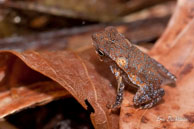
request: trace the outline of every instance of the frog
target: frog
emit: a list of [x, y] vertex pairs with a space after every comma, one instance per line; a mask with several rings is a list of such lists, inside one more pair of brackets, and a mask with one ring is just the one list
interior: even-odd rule
[[151, 108], [162, 100], [162, 98], [165, 94], [165, 92], [161, 85], [172, 84], [176, 84], [176, 76], [167, 70], [164, 66], [154, 59], [147, 54], [143, 52], [130, 42], [123, 34], [119, 33], [115, 27], [111, 26], [106, 27], [104, 31], [96, 32], [92, 35], [92, 39], [94, 48], [100, 60], [105, 62], [109, 66], [117, 81], [117, 91], [115, 103], [111, 105], [111, 109], [119, 108], [121, 104], [123, 99], [123, 95], [126, 84], [127, 85], [131, 86], [137, 89], [137, 90], [133, 98], [133, 102], [134, 106], [143, 109]]

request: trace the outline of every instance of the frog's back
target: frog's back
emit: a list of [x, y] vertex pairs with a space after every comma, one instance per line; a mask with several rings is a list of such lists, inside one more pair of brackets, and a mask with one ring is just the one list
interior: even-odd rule
[[150, 57], [146, 54], [140, 51], [139, 49], [132, 45], [125, 53], [127, 53], [126, 58], [126, 59], [128, 62], [126, 67], [122, 67], [123, 70], [127, 73], [128, 77], [132, 82], [133, 83], [139, 86], [150, 85], [160, 86], [163, 83], [174, 83], [175, 81], [175, 76], [172, 74], [164, 67], [156, 61]]
[[150, 85], [154, 85], [158, 86], [162, 83], [163, 79], [164, 78], [161, 78], [159, 74], [155, 63], [154, 63], [152, 58], [151, 58], [146, 54], [142, 52], [137, 48], [134, 46], [132, 46], [128, 52], [128, 58], [127, 58], [129, 62], [128, 64], [128, 68], [123, 69], [128, 75], [129, 79], [139, 86]]

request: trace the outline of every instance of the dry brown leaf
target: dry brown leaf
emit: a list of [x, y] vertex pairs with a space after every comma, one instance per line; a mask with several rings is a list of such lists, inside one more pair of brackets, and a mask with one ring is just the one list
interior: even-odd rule
[[16, 112], [20, 110], [34, 106], [41, 105], [49, 102], [61, 97], [68, 96], [70, 96], [68, 92], [62, 88], [56, 83], [54, 82], [49, 81], [47, 82], [40, 82], [30, 85], [23, 85], [10, 89], [12, 90], [7, 89], [6, 91], [1, 91], [0, 98], [0, 107], [1, 105], [0, 113], [0, 117], [2, 118], [8, 115]]
[[58, 84], [55, 82], [37, 72], [34, 71], [28, 67], [18, 58], [17, 57], [7, 53], [5, 53], [0, 55], [0, 76], [1, 80], [0, 85], [0, 118], [6, 116], [22, 109], [37, 105], [44, 104], [61, 97], [68, 96], [70, 96], [68, 92]]
[[[110, 87], [111, 83], [106, 77], [103, 77], [99, 71], [105, 68], [104, 65], [98, 66], [98, 67], [98, 71], [96, 67], [99, 63], [95, 54], [94, 49], [86, 51], [86, 53], [80, 53], [80, 57], [77, 53], [64, 51], [54, 52], [40, 52], [30, 51], [21, 53], [10, 51], [2, 51], [1, 54], [2, 56], [6, 56], [7, 60], [12, 59], [11, 57], [14, 55], [22, 61], [30, 68], [51, 79], [55, 82], [62, 86], [82, 105], [86, 110], [88, 106], [91, 106], [86, 103], [92, 104], [91, 105], [94, 109], [94, 113], [91, 113], [91, 119], [93, 124], [95, 128], [104, 129], [109, 129], [118, 128], [118, 114], [110, 114], [106, 106], [109, 103], [113, 103], [115, 95], [114, 88]], [[9, 82], [12, 87], [13, 91], [11, 95], [17, 97], [17, 92], [14, 92], [13, 84], [19, 84], [19, 82], [24, 82], [16, 75], [20, 74], [21, 69], [9, 74], [9, 79], [6, 81], [4, 81], [8, 79], [3, 79], [2, 83], [3, 82]], [[32, 101], [28, 100], [28, 104], [29, 102], [33, 103], [43, 101], [39, 99], [39, 101], [33, 99]], [[12, 107], [7, 114], [11, 114], [11, 111], [15, 111], [16, 108]], [[25, 103], [27, 98], [19, 100]], [[2, 117], [6, 115], [2, 110], [1, 114], [5, 114], [0, 117]], [[5, 63], [1, 66], [9, 65]], [[38, 94], [34, 97], [41, 95], [42, 94]], [[37, 93], [36, 89], [35, 91], [30, 91]], [[12, 79], [16, 77], [19, 79]], [[48, 93], [43, 92], [44, 95]], [[19, 74], [13, 74], [17, 72]], [[5, 74], [5, 78], [8, 78]], [[46, 85], [49, 87], [51, 85]], [[24, 71], [21, 73], [25, 73]]]
[[156, 44], [150, 53], [150, 54], [154, 56], [156, 54], [160, 53], [160, 55], [169, 51], [169, 49], [176, 45], [176, 40], [179, 35], [180, 37], [182, 32], [183, 34], [183, 30], [191, 20], [194, 16], [194, 5], [192, 0], [179, 0], [177, 3], [177, 5], [174, 13], [168, 25], [168, 26], [162, 36]]

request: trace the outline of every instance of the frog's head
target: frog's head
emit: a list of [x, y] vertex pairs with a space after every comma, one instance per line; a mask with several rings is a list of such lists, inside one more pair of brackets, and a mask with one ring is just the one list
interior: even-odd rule
[[104, 32], [99, 32], [95, 33], [92, 35], [93, 45], [95, 47], [96, 51], [96, 53], [100, 56], [101, 60], [106, 61], [104, 62], [111, 61], [115, 61], [120, 58], [123, 57], [127, 56], [127, 52], [131, 46], [131, 44], [122, 34], [118, 33], [118, 32], [115, 27], [107, 27]]

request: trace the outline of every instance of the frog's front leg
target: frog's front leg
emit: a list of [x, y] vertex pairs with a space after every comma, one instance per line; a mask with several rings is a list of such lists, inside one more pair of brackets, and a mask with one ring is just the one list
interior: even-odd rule
[[121, 103], [123, 99], [123, 94], [125, 86], [123, 82], [123, 77], [122, 79], [121, 71], [119, 69], [111, 67], [112, 72], [114, 73], [118, 84], [117, 89], [117, 94], [115, 103], [110, 107], [113, 108], [118, 108], [116, 107], [120, 106]]
[[165, 94], [164, 89], [160, 88], [156, 88], [155, 90], [153, 85], [149, 86], [145, 85], [141, 87], [140, 87], [137, 92], [136, 95], [135, 95], [133, 100], [136, 107], [137, 106], [141, 108], [141, 109], [144, 108], [144, 109], [146, 108], [150, 108], [152, 107], [160, 101], [164, 95]]

